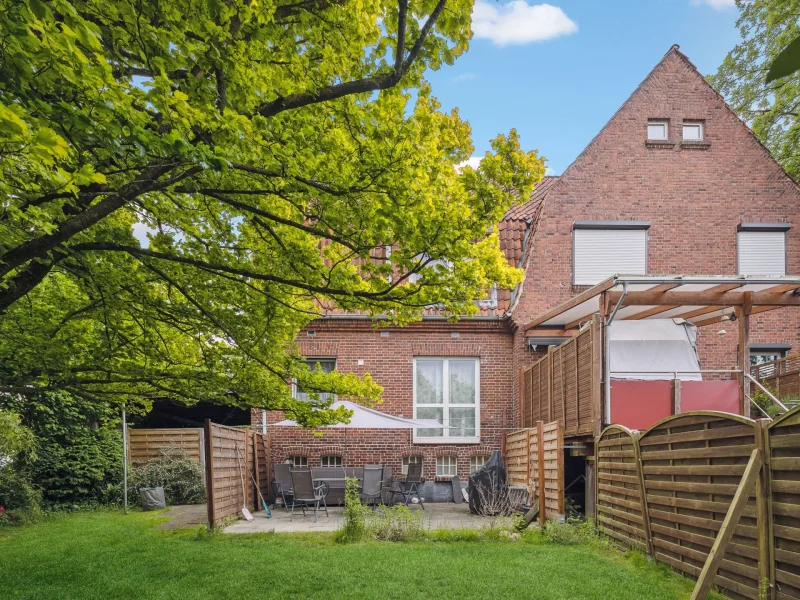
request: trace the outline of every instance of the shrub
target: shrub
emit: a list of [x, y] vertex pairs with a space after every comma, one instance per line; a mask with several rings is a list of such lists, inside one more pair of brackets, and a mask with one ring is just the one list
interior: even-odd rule
[[41, 493], [30, 482], [26, 474], [18, 471], [8, 465], [0, 469], [0, 525], [13, 525], [35, 520], [41, 515]]
[[106, 405], [95, 403], [60, 392], [48, 392], [33, 396], [0, 396], [0, 409], [17, 413], [26, 427], [36, 436], [38, 443], [37, 452], [24, 451], [15, 462], [14, 468], [32, 486], [41, 490], [43, 504], [47, 508], [75, 508], [79, 506], [114, 503], [120, 500], [120, 484], [122, 477], [122, 442], [117, 411]]
[[344, 521], [343, 528], [336, 532], [335, 540], [342, 543], [349, 543], [357, 541], [363, 538], [366, 533], [366, 518], [369, 508], [363, 505], [360, 500], [360, 495], [358, 482], [358, 478], [346, 478], [345, 485], [345, 500]]
[[203, 485], [200, 467], [183, 449], [171, 447], [162, 447], [160, 451], [160, 456], [147, 462], [142, 466], [131, 469], [129, 477], [129, 501], [138, 505], [140, 498], [139, 492], [142, 488], [155, 487], [163, 487], [167, 503], [171, 505], [182, 504], [199, 504], [205, 502], [205, 486]]
[[400, 504], [392, 507], [380, 506], [369, 520], [369, 531], [377, 540], [388, 541], [408, 541], [422, 539], [425, 535], [425, 529], [422, 518], [418, 513], [412, 512], [406, 505]]

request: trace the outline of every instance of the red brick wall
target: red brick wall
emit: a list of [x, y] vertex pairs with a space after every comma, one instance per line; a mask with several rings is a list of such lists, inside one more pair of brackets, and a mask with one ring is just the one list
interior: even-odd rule
[[[321, 438], [301, 428], [269, 427], [273, 463], [279, 463], [292, 454], [307, 455], [310, 466], [320, 466], [320, 456], [331, 454], [341, 455], [345, 465], [382, 464], [399, 473], [403, 456], [423, 455], [423, 469], [427, 479], [434, 478], [436, 456], [457, 456], [459, 476], [466, 477], [469, 472], [469, 456], [486, 455], [500, 448], [504, 430], [514, 425], [511, 391], [513, 383], [512, 362], [512, 336], [505, 323], [497, 321], [476, 321], [452, 323], [426, 321], [403, 328], [376, 329], [363, 319], [318, 320], [308, 328], [315, 334], [310, 338], [307, 331], [301, 333], [298, 343], [304, 355], [318, 357], [336, 357], [338, 371], [363, 374], [368, 372], [376, 382], [384, 387], [383, 402], [377, 409], [392, 415], [413, 418], [413, 359], [418, 356], [467, 356], [480, 358], [480, 404], [481, 444], [413, 444], [410, 430], [384, 430], [336, 429], [323, 432]], [[284, 418], [280, 412], [269, 412], [268, 423], [276, 423]], [[253, 412], [254, 425], [260, 424], [260, 413]]]
[[[640, 220], [652, 223], [648, 233], [648, 265], [650, 274], [736, 274], [737, 225], [742, 222], [789, 222], [795, 224], [788, 234], [788, 273], [800, 274], [800, 196], [796, 187], [745, 126], [678, 52], [670, 52], [554, 185], [547, 196], [527, 266], [525, 288], [514, 316], [515, 323], [522, 324], [587, 288], [572, 285], [572, 225], [577, 220]], [[751, 342], [784, 342], [800, 350], [800, 309], [783, 309], [751, 318]], [[699, 350], [703, 368], [736, 368], [737, 327], [728, 322], [724, 339], [717, 334], [723, 325], [709, 325], [699, 330]], [[682, 120], [705, 120], [705, 141], [711, 144], [703, 149], [681, 147]], [[648, 118], [669, 119], [669, 137], [673, 147], [653, 148], [645, 146]], [[518, 366], [531, 363], [534, 356], [523, 348], [517, 358]]]

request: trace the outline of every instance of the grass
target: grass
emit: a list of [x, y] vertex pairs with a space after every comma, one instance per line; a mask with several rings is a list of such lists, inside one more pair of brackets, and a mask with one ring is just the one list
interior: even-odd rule
[[329, 599], [421, 598], [453, 599], [488, 598], [594, 599], [598, 598], [668, 600], [688, 598], [693, 584], [636, 555], [632, 557], [583, 546], [565, 546], [543, 542], [539, 536], [527, 536], [521, 541], [475, 541], [474, 535], [440, 534], [437, 541], [399, 543], [369, 542], [344, 545], [334, 543], [332, 535], [236, 535], [210, 534], [198, 531], [157, 531], [152, 528], [160, 519], [152, 514], [106, 512], [53, 517], [34, 525], [0, 530], [0, 588], [5, 599], [191, 599], [310, 598]]

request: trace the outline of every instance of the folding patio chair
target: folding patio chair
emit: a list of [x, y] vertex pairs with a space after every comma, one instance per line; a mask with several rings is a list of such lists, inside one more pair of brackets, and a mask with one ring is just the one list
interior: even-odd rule
[[293, 496], [292, 487], [292, 480], [290, 472], [292, 465], [284, 463], [285, 464], [277, 464], [273, 466], [273, 472], [274, 478], [273, 482], [274, 500], [273, 509], [275, 508], [278, 498], [281, 498], [285, 509], [288, 513], [290, 500]]
[[366, 465], [364, 468], [363, 482], [361, 495], [362, 501], [369, 505], [371, 504], [374, 511], [377, 502], [381, 500], [383, 489], [383, 479], [384, 467], [379, 465]]
[[418, 491], [418, 486], [424, 482], [422, 475], [422, 464], [416, 463], [408, 464], [408, 472], [405, 481], [393, 482], [398, 484], [397, 488], [392, 487], [389, 491], [393, 500], [396, 495], [401, 495], [405, 504], [408, 505], [409, 501], [414, 497], [418, 499], [420, 506], [425, 510], [423, 500]]
[[317, 515], [320, 503], [322, 502], [326, 515], [328, 517], [327, 505], [325, 499], [327, 495], [329, 488], [328, 484], [324, 481], [319, 485], [315, 487], [310, 468], [303, 469], [290, 469], [290, 473], [292, 481], [293, 493], [290, 521], [293, 520], [294, 509], [297, 504], [302, 508], [304, 518], [306, 506], [314, 505], [314, 521], [317, 522]]

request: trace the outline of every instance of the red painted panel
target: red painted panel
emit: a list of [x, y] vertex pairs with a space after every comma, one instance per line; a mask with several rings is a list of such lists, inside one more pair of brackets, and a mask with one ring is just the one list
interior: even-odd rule
[[739, 382], [735, 380], [720, 380], [718, 381], [682, 381], [681, 386], [681, 413], [699, 410], [710, 410], [727, 412], [740, 415], [739, 404]]
[[611, 381], [611, 418], [612, 424], [620, 424], [632, 429], [643, 430], [672, 414], [672, 380], [652, 381], [631, 381], [625, 380]]

